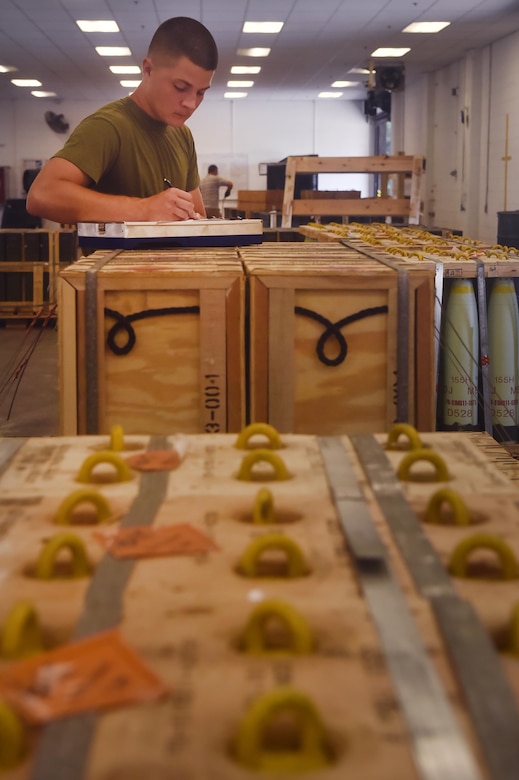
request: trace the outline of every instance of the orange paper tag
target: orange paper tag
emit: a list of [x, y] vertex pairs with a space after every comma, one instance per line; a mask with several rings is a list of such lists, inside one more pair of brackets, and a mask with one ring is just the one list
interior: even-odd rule
[[183, 555], [194, 555], [220, 549], [207, 535], [188, 524], [176, 524], [171, 526], [157, 527], [139, 526], [131, 528], [125, 528], [102, 531], [96, 531], [94, 535], [115, 558], [138, 558]]
[[45, 723], [61, 717], [86, 711], [117, 707], [156, 699], [167, 694], [168, 689], [155, 674], [123, 640], [117, 630], [111, 630], [20, 662], [12, 664], [0, 671], [0, 694], [24, 717], [30, 722]]
[[164, 471], [173, 470], [177, 468], [181, 461], [181, 457], [176, 450], [151, 450], [143, 453], [136, 454], [132, 456], [127, 457], [126, 460], [130, 467], [135, 470], [147, 472], [152, 471]]

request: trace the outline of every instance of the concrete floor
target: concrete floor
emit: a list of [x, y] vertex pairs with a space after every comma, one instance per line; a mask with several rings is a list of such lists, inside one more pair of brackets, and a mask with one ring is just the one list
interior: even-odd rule
[[6, 437], [59, 436], [59, 411], [58, 334], [55, 320], [44, 328], [27, 329], [25, 322], [8, 321], [0, 330], [0, 436]]

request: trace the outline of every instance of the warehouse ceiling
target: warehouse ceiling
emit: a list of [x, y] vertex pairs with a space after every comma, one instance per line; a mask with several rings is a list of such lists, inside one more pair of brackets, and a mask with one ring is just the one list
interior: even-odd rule
[[[371, 53], [378, 47], [411, 47], [411, 52], [395, 60], [378, 60], [379, 68], [394, 64], [405, 67], [405, 82], [409, 83], [421, 73], [433, 71], [458, 59], [466, 52], [492, 43], [519, 29], [519, 4], [515, 0], [52, 0], [0, 0], [0, 64], [18, 70], [0, 74], [0, 99], [19, 100], [39, 100], [49, 108], [65, 100], [90, 100], [100, 104], [126, 95], [129, 91], [109, 69], [110, 64], [141, 64], [151, 37], [159, 23], [173, 16], [184, 15], [199, 19], [212, 31], [220, 50], [220, 63], [207, 99], [223, 99], [229, 79], [251, 78], [255, 85], [240, 91], [247, 91], [246, 100], [314, 100], [323, 91], [330, 91], [335, 80], [359, 81], [358, 86], [331, 90], [343, 92], [339, 99], [362, 99], [366, 97], [367, 76], [351, 73], [352, 69], [370, 67]], [[77, 19], [115, 20], [120, 31], [113, 33], [83, 33], [76, 24]], [[449, 21], [450, 25], [438, 34], [411, 34], [402, 32], [403, 28], [415, 21]], [[282, 30], [276, 34], [249, 34], [242, 32], [244, 21], [283, 21]], [[12, 77], [38, 79], [42, 84], [41, 90], [56, 93], [56, 97], [37, 98], [31, 95], [31, 89], [12, 86]], [[112, 58], [100, 57], [95, 50], [98, 45], [128, 46], [132, 56]], [[230, 75], [232, 65], [261, 65], [260, 74], [249, 77]], [[238, 49], [267, 46], [271, 51], [268, 57], [259, 59], [238, 55]]]

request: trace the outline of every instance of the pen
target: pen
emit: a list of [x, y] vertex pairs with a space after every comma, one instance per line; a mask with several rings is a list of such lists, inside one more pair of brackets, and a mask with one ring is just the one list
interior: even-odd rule
[[164, 184], [169, 188], [173, 188], [173, 184], [172, 183], [169, 179], [164, 177], [163, 180]]

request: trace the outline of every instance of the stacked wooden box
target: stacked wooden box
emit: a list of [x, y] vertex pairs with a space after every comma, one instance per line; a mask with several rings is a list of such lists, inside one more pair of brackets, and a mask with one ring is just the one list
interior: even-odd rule
[[422, 430], [434, 430], [433, 332], [431, 328], [434, 296], [432, 268], [415, 263], [403, 267], [396, 262], [384, 262], [338, 245], [305, 243], [285, 246], [268, 245], [240, 249], [250, 289], [250, 421], [269, 421], [282, 432], [331, 434], [386, 430], [397, 419], [414, 423]]
[[[415, 441], [388, 434], [346, 437], [282, 436], [280, 442], [261, 428], [238, 440], [236, 436], [79, 436], [0, 441], [0, 522], [4, 535], [0, 555], [3, 577], [0, 605], [1, 636], [14, 606], [21, 600], [34, 608], [48, 655], [0, 660], [0, 694], [21, 721], [2, 750], [15, 764], [1, 771], [6, 780], [91, 780], [187, 777], [193, 780], [244, 780], [251, 777], [292, 776], [324, 780], [353, 777], [357, 780], [461, 780], [515, 780], [519, 756], [519, 660], [510, 647], [500, 646], [517, 600], [517, 576], [508, 578], [487, 548], [485, 575], [474, 551], [465, 578], [449, 574], [450, 559], [457, 544], [475, 533], [498, 536], [518, 559], [517, 486], [503, 472], [517, 475], [517, 464], [487, 436], [426, 434], [411, 467], [397, 479]], [[116, 692], [131, 688], [131, 673], [116, 660], [92, 662], [89, 675], [80, 678], [79, 646], [113, 630], [163, 685], [159, 699], [129, 694], [126, 703], [94, 706], [100, 678]], [[422, 523], [426, 504], [437, 489], [454, 488], [469, 507], [468, 525], [450, 525], [447, 511], [436, 526]], [[90, 570], [71, 578], [73, 555], [56, 558], [50, 579], [35, 578], [40, 552], [66, 529], [66, 546], [85, 547]], [[175, 550], [116, 558], [116, 539], [176, 531], [184, 538]], [[76, 686], [59, 717], [49, 709], [62, 675]], [[78, 487], [90, 491], [59, 523], [61, 505]], [[184, 454], [176, 465], [145, 466], [175, 449]], [[254, 514], [260, 491], [270, 493], [273, 511]], [[26, 663], [36, 664], [33, 677], [20, 687], [14, 685]], [[72, 664], [57, 666], [55, 652], [70, 647]], [[73, 710], [88, 689], [94, 698], [86, 711]], [[259, 625], [259, 646], [249, 625], [267, 606]], [[109, 514], [99, 525], [100, 500], [108, 504]], [[444, 474], [426, 455], [443, 459]], [[85, 485], [85, 463], [96, 459]], [[298, 555], [303, 568], [291, 565]]]
[[60, 333], [62, 430], [65, 434], [107, 432], [115, 422], [134, 433], [153, 433], [171, 430], [186, 432], [221, 432], [239, 430], [244, 421], [244, 307], [243, 303], [244, 281], [241, 264], [234, 250], [222, 248], [207, 250], [117, 251], [112, 253], [101, 250], [63, 270], [60, 282]]
[[57, 279], [60, 268], [60, 263], [68, 265], [76, 259], [77, 238], [74, 230], [18, 229], [0, 229], [0, 319], [20, 317], [27, 318], [39, 313], [48, 313], [57, 302]]
[[283, 190], [238, 190], [238, 198], [237, 207], [239, 211], [244, 211], [247, 218], [253, 213], [262, 212], [268, 212], [272, 210], [281, 211], [283, 204]]

